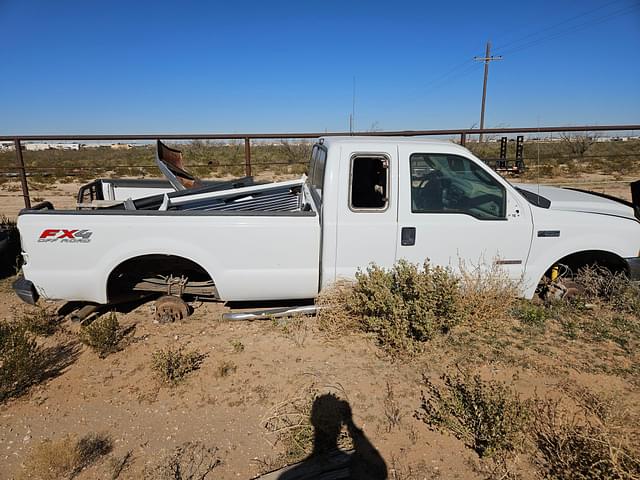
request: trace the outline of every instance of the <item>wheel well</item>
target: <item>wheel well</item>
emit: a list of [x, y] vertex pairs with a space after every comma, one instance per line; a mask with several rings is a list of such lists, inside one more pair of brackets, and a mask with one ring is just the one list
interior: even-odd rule
[[562, 258], [557, 261], [545, 272], [545, 276], [550, 277], [553, 267], [559, 264], [566, 265], [570, 270], [570, 274], [575, 275], [581, 268], [589, 266], [599, 266], [607, 269], [614, 273], [624, 273], [628, 274], [626, 262], [619, 256], [611, 252], [595, 250], [590, 250], [573, 253]]
[[202, 281], [213, 280], [208, 272], [194, 261], [179, 256], [159, 254], [151, 254], [131, 258], [119, 264], [110, 274], [107, 281], [107, 301], [112, 301], [121, 295], [130, 293], [134, 285], [145, 278], [170, 275], [187, 277], [192, 281]]

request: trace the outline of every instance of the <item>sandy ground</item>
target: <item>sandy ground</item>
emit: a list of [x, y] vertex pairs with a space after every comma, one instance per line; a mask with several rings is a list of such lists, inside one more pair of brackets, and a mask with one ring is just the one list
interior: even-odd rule
[[[447, 478], [471, 478], [476, 476], [471, 467], [475, 455], [454, 439], [429, 431], [423, 423], [411, 417], [420, 400], [420, 390], [416, 385], [426, 364], [403, 365], [385, 360], [369, 340], [358, 337], [330, 342], [314, 330], [312, 318], [293, 329], [285, 329], [269, 321], [243, 322], [221, 322], [223, 306], [205, 303], [186, 321], [169, 325], [153, 324], [150, 304], [120, 317], [122, 325], [135, 325], [132, 345], [104, 359], [77, 343], [74, 324], [67, 323], [64, 329], [46, 342], [73, 345], [70, 364], [60, 375], [43, 385], [34, 388], [25, 396], [0, 406], [0, 479], [14, 478], [32, 445], [43, 439], [58, 439], [67, 434], [107, 433], [115, 443], [111, 457], [121, 457], [132, 450], [132, 464], [119, 478], [140, 478], [145, 468], [186, 441], [199, 441], [217, 449], [222, 463], [211, 478], [251, 478], [267, 469], [282, 451], [265, 427], [265, 419], [274, 406], [298, 395], [302, 389], [315, 383], [321, 390], [340, 392], [349, 399], [356, 423], [380, 452], [389, 467], [393, 458], [400, 466], [411, 466], [430, 478], [437, 474]], [[161, 386], [150, 369], [152, 351], [168, 346], [182, 346], [207, 354], [202, 367], [176, 388]], [[402, 410], [402, 424], [388, 432], [384, 408], [386, 381], [392, 385]], [[0, 294], [0, 317], [9, 317], [24, 308], [11, 292]], [[103, 462], [82, 473], [78, 478], [109, 478], [109, 462]], [[218, 370], [223, 361], [231, 362], [237, 369], [226, 377], [220, 377]], [[245, 350], [235, 353], [232, 341], [241, 341]]]
[[[472, 348], [452, 354], [435, 346], [417, 357], [393, 362], [370, 339], [358, 334], [332, 340], [317, 330], [314, 318], [278, 323], [271, 321], [240, 322], [222, 321], [221, 316], [227, 307], [212, 303], [196, 305], [193, 316], [174, 324], [154, 324], [151, 304], [142, 305], [131, 312], [117, 314], [121, 325], [135, 327], [125, 348], [102, 359], [77, 340], [78, 326], [67, 320], [56, 335], [39, 341], [47, 347], [66, 345], [65, 366], [55, 377], [31, 389], [26, 395], [0, 405], [0, 479], [11, 479], [24, 471], [24, 461], [34, 445], [45, 439], [59, 439], [68, 434], [82, 436], [92, 432], [106, 434], [113, 442], [113, 450], [104, 458], [80, 473], [78, 479], [112, 479], [112, 461], [131, 453], [130, 460], [118, 478], [137, 479], [183, 443], [196, 441], [216, 450], [221, 463], [208, 478], [253, 478], [278, 466], [283, 447], [266, 428], [266, 420], [276, 407], [298, 397], [305, 388], [315, 385], [319, 392], [334, 392], [349, 402], [355, 422], [384, 459], [390, 478], [412, 480], [436, 478], [453, 479], [487, 478], [475, 453], [450, 435], [433, 432], [413, 415], [420, 406], [422, 373], [435, 380], [444, 372], [455, 373], [458, 363], [466, 363], [485, 377], [509, 382], [526, 398], [556, 394], [559, 385], [576, 382], [598, 392], [616, 392], [637, 405], [640, 393], [633, 379], [607, 372], [615, 366], [637, 368], [638, 357], [621, 357], [618, 349], [607, 343], [592, 346], [568, 340], [515, 348], [500, 361], [489, 361]], [[162, 384], [151, 370], [152, 354], [160, 348], [180, 346], [206, 354], [202, 367], [175, 388]], [[0, 318], [10, 319], [34, 308], [22, 304], [9, 289], [10, 278], [0, 281]], [[523, 460], [515, 466], [521, 478], [534, 478], [533, 468]], [[389, 387], [400, 419], [396, 426], [389, 420]], [[220, 374], [223, 361], [232, 367], [227, 375]], [[60, 303], [48, 303], [47, 308], [60, 307]]]
[[[332, 341], [316, 330], [312, 318], [286, 328], [270, 321], [226, 322], [220, 320], [225, 307], [217, 304], [201, 304], [189, 319], [175, 324], [153, 324], [150, 303], [120, 316], [120, 324], [136, 326], [128, 347], [103, 359], [77, 341], [77, 326], [67, 321], [60, 332], [44, 341], [45, 345], [69, 345], [68, 364], [58, 376], [32, 389], [27, 395], [0, 405], [0, 478], [9, 479], [23, 470], [22, 464], [31, 448], [41, 440], [96, 432], [108, 435], [115, 444], [109, 458], [121, 458], [130, 450], [132, 459], [119, 478], [140, 479], [145, 469], [186, 441], [197, 441], [218, 449], [217, 456], [222, 462], [211, 478], [251, 478], [268, 470], [283, 450], [265, 427], [265, 420], [275, 406], [299, 395], [302, 389], [314, 384], [322, 391], [337, 392], [349, 401], [356, 423], [383, 457], [389, 469], [414, 473], [413, 478], [479, 478], [476, 455], [453, 437], [431, 431], [412, 415], [420, 404], [420, 379], [423, 371], [436, 379], [446, 363], [434, 351], [408, 362], [394, 362], [384, 357], [369, 339], [356, 335]], [[542, 368], [521, 368], [478, 362], [478, 370], [493, 378], [508, 379], [525, 395], [543, 394], [561, 380], [573, 379], [602, 389], [629, 387], [617, 377], [559, 370], [555, 375], [545, 374]], [[160, 384], [150, 368], [152, 351], [176, 345], [207, 354], [202, 367], [174, 389]], [[10, 318], [29, 308], [8, 291], [6, 279], [0, 297], [0, 317]], [[387, 383], [392, 387], [401, 417], [400, 424], [392, 427], [386, 417]], [[80, 473], [79, 479], [111, 478], [110, 461], [104, 460]], [[230, 362], [235, 371], [220, 377], [221, 362]], [[241, 352], [233, 348], [238, 341], [245, 347]]]

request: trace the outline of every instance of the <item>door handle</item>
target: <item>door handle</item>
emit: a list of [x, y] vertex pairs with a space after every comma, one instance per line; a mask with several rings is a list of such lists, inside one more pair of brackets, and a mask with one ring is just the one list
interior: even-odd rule
[[402, 227], [401, 232], [401, 246], [411, 246], [415, 245], [416, 233], [416, 227]]

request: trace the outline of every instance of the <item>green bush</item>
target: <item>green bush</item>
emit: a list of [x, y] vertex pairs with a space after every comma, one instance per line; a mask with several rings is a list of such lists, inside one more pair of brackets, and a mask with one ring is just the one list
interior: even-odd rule
[[529, 417], [529, 407], [527, 402], [522, 402], [515, 391], [503, 383], [495, 381], [484, 382], [478, 375], [471, 378], [465, 375], [451, 376], [445, 374], [441, 377], [445, 385], [441, 387], [434, 384], [427, 376], [423, 376], [425, 389], [422, 393], [422, 401], [420, 409], [416, 413], [416, 417], [438, 431], [445, 430], [454, 434], [458, 439], [462, 440], [481, 457], [488, 457], [500, 452], [511, 452], [519, 449], [524, 441], [526, 427]]
[[537, 305], [528, 301], [522, 301], [513, 309], [512, 313], [521, 323], [528, 327], [544, 331], [546, 322], [546, 321], [553, 316], [551, 310], [543, 305]]
[[400, 260], [390, 271], [372, 264], [364, 272], [360, 271], [356, 274], [356, 282], [351, 293], [347, 298], [347, 307], [350, 313], [361, 319], [361, 326], [364, 331], [374, 333], [382, 346], [392, 351], [403, 350], [414, 350], [417, 346], [416, 342], [424, 342], [439, 334], [446, 333], [463, 319], [463, 312], [460, 301], [460, 288], [459, 281], [448, 269], [430, 266], [427, 261], [422, 267]]
[[[163, 383], [174, 386], [181, 382], [188, 374], [200, 368], [205, 356], [197, 351], [188, 352], [184, 352], [183, 348], [173, 349], [170, 347], [166, 349], [161, 349], [153, 353], [152, 358], [152, 368]], [[225, 368], [224, 375], [229, 374], [229, 370]]]
[[110, 314], [97, 319], [87, 326], [83, 326], [79, 335], [81, 342], [89, 346], [102, 358], [119, 350], [121, 341], [123, 337], [123, 333], [115, 313]]
[[0, 402], [9, 397], [18, 395], [40, 379], [43, 355], [41, 350], [33, 337], [23, 326], [18, 324], [0, 323]]

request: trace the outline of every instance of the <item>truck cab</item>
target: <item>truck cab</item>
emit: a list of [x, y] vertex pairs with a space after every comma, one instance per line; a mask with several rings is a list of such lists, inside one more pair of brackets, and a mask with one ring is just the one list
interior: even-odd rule
[[524, 273], [531, 244], [533, 227], [531, 210], [527, 201], [517, 190], [464, 148], [451, 143], [419, 139], [334, 137], [325, 139], [315, 146], [310, 167], [309, 183], [315, 196], [322, 200], [322, 281], [326, 285], [340, 278], [352, 278], [356, 270], [373, 261], [381, 266], [390, 267], [400, 258], [419, 264], [428, 259], [435, 264], [448, 266], [455, 270], [461, 267], [472, 268], [497, 262], [516, 280]]

